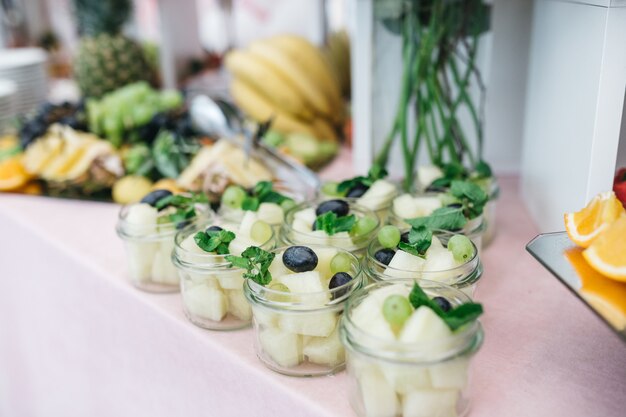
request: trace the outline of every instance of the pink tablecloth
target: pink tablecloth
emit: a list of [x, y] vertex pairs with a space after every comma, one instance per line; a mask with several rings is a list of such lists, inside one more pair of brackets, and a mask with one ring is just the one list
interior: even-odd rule
[[[0, 417], [62, 417], [281, 416], [354, 416], [347, 403], [344, 373], [329, 378], [299, 379], [272, 374], [257, 361], [251, 343], [251, 330], [226, 333], [204, 331], [185, 321], [178, 295], [150, 295], [131, 288], [125, 279], [124, 253], [113, 229], [118, 208], [114, 205], [18, 196], [0, 195]], [[476, 359], [472, 416], [516, 416], [624, 417], [626, 408], [626, 347], [602, 323], [524, 251], [524, 244], [537, 233], [518, 198], [517, 179], [507, 178], [501, 181], [503, 191], [498, 209], [499, 234], [491, 247], [484, 251], [485, 271], [476, 296], [485, 304], [486, 343]]]

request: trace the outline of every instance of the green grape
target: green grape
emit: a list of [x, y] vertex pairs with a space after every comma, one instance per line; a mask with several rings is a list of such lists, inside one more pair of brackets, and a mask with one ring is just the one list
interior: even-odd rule
[[296, 204], [294, 200], [289, 198], [285, 200], [283, 200], [280, 204], [280, 205], [284, 212], [286, 212], [292, 208], [296, 206]]
[[154, 113], [153, 109], [149, 106], [145, 105], [136, 105], [132, 110], [132, 117], [133, 125], [137, 127], [142, 126], [150, 122]]
[[330, 266], [331, 271], [333, 275], [339, 272], [350, 272], [352, 268], [352, 261], [350, 257], [345, 253], [339, 252], [331, 259]]
[[449, 251], [451, 251], [456, 261], [462, 263], [468, 262], [474, 255], [474, 247], [470, 239], [463, 235], [458, 234], [453, 236], [449, 239], [447, 247]]
[[378, 223], [375, 218], [369, 217], [361, 217], [356, 223], [353, 227], [351, 231], [353, 235], [358, 236], [363, 236], [371, 232], [377, 227]]
[[222, 195], [221, 201], [226, 207], [234, 209], [240, 208], [244, 200], [247, 196], [246, 191], [241, 187], [236, 185], [232, 185], [227, 187]]
[[182, 105], [183, 100], [180, 92], [176, 90], [166, 90], [162, 92], [161, 91], [159, 99], [160, 107], [165, 110], [172, 109], [176, 108]]
[[277, 282], [274, 282], [270, 283], [268, 288], [274, 291], [279, 291], [289, 293], [290, 291], [288, 287], [285, 284]]
[[273, 282], [269, 284], [268, 288], [273, 291], [285, 293], [286, 294], [268, 294], [268, 298], [273, 301], [282, 302], [290, 302], [290, 289], [284, 284], [276, 282]]
[[385, 248], [395, 248], [399, 243], [401, 238], [401, 234], [399, 229], [395, 226], [391, 225], [387, 225], [380, 229], [378, 233], [378, 240], [381, 245]]
[[382, 310], [384, 318], [390, 325], [395, 332], [398, 332], [411, 315], [413, 311], [413, 308], [407, 297], [395, 294], [397, 295], [391, 295], [386, 298], [383, 304]]
[[121, 145], [123, 137], [123, 131], [124, 129], [122, 119], [115, 114], [108, 114], [104, 119], [103, 124], [103, 128], [106, 136], [113, 145], [117, 147]]
[[268, 241], [272, 238], [272, 234], [273, 234], [271, 226], [266, 222], [261, 220], [257, 220], [252, 226], [250, 230], [250, 236], [256, 243], [262, 244]]
[[342, 194], [337, 191], [338, 183], [334, 182], [327, 182], [322, 185], [322, 186], [321, 190], [324, 195], [331, 196], [339, 196]]

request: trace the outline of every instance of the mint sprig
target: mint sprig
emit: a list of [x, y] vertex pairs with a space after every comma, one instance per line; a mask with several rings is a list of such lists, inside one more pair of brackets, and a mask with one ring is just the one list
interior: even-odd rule
[[408, 243], [400, 242], [398, 248], [413, 255], [424, 258], [426, 252], [432, 243], [432, 231], [423, 225], [416, 228], [411, 229], [408, 236]]
[[221, 255], [225, 254], [229, 254], [229, 243], [234, 240], [236, 236], [233, 232], [226, 230], [221, 230], [215, 231], [198, 232], [194, 237], [196, 244], [202, 249], [207, 252], [214, 252]]
[[171, 222], [178, 224], [186, 221], [196, 216], [196, 210], [195, 205], [201, 203], [208, 203], [208, 197], [203, 193], [193, 193], [189, 196], [178, 194], [173, 194], [158, 200], [155, 206], [159, 211], [169, 207], [175, 207], [176, 211], [163, 218], [167, 219]]
[[336, 213], [329, 211], [318, 216], [315, 221], [315, 226], [316, 230], [322, 230], [329, 235], [333, 235], [342, 232], [350, 232], [356, 223], [356, 217], [354, 214], [338, 217]]
[[441, 318], [452, 331], [454, 331], [462, 326], [475, 320], [484, 312], [481, 304], [472, 302], [462, 304], [446, 312], [443, 311], [422, 289], [416, 281], [409, 296], [409, 300], [415, 309], [419, 308], [421, 306], [425, 306], [431, 309]]
[[472, 182], [466, 181], [453, 181], [450, 190], [450, 194], [460, 200], [463, 207], [463, 214], [469, 219], [474, 219], [482, 214], [485, 206], [489, 199], [488, 195], [484, 192], [482, 188]]
[[269, 268], [276, 254], [264, 250], [253, 245], [242, 252], [241, 256], [227, 255], [225, 258], [235, 267], [245, 269], [246, 271], [243, 275], [244, 278], [253, 280], [255, 282], [261, 285], [268, 285], [272, 280], [272, 276], [269, 270]]
[[271, 203], [280, 204], [287, 200], [292, 200], [292, 199], [274, 190], [272, 182], [268, 181], [260, 181], [254, 187], [250, 195], [245, 198], [242, 203], [242, 210], [247, 211], [257, 211], [261, 203]]
[[463, 213], [463, 209], [454, 207], [443, 207], [433, 211], [431, 215], [412, 219], [406, 219], [404, 220], [415, 229], [424, 226], [432, 230], [447, 230], [452, 231], [460, 229], [464, 227], [467, 221]]
[[362, 184], [368, 187], [372, 185], [376, 181], [380, 179], [384, 178], [389, 174], [386, 170], [382, 165], [378, 164], [373, 164], [369, 171], [367, 176], [359, 176], [340, 182], [337, 187], [337, 191], [341, 194], [345, 195], [349, 190], [358, 185]]

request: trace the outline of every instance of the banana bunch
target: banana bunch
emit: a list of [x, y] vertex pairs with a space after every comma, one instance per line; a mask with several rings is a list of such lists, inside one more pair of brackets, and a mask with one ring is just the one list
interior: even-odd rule
[[121, 158], [111, 143], [94, 135], [74, 130], [70, 127], [56, 124], [50, 127], [44, 136], [40, 138], [26, 149], [23, 158], [23, 164], [26, 171], [33, 176], [54, 184], [73, 185], [89, 185], [89, 189], [93, 191], [110, 187], [116, 179], [122, 176], [124, 172]]
[[245, 50], [234, 50], [225, 57], [225, 65], [232, 74], [231, 94], [238, 106], [249, 116], [260, 123], [274, 116], [272, 129], [284, 134], [304, 133], [325, 141], [338, 141], [337, 131], [343, 126], [345, 115], [345, 108], [341, 92], [341, 85], [335, 69], [323, 52], [303, 37], [292, 35], [280, 35], [270, 38], [254, 42]]
[[351, 92], [351, 54], [349, 38], [347, 33], [344, 29], [330, 34], [323, 52], [326, 56], [328, 61], [332, 63], [338, 78], [340, 85], [342, 94], [347, 97], [349, 97]]

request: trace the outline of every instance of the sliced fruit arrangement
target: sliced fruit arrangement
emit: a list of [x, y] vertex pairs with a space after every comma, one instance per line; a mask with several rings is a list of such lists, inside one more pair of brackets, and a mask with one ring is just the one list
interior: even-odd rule
[[242, 187], [237, 185], [232, 185], [226, 188], [221, 198], [221, 203], [219, 213], [226, 218], [232, 220], [238, 220], [244, 217], [247, 212], [255, 212], [260, 220], [262, 220], [273, 226], [281, 226], [284, 220], [284, 213], [296, 205], [293, 199], [275, 190], [271, 181], [260, 181], [251, 190], [246, 190]]
[[[259, 348], [259, 356], [274, 369], [296, 368], [300, 366], [318, 365], [322, 372], [330, 372], [342, 364], [344, 360], [344, 350], [339, 340], [337, 323], [345, 301], [352, 291], [359, 286], [358, 261], [347, 252], [330, 246], [290, 246], [269, 252], [256, 247], [247, 248], [240, 256], [226, 256], [233, 265], [248, 270], [244, 277], [257, 283], [248, 287], [265, 300], [263, 304], [274, 305], [271, 309], [252, 301], [252, 306]], [[290, 303], [294, 305], [296, 310], [289, 308]]]
[[571, 240], [585, 249], [582, 254], [592, 268], [605, 276], [620, 281], [626, 281], [626, 221], [626, 211], [613, 191], [600, 194], [592, 199], [584, 209], [574, 213], [566, 213], [564, 217], [566, 230]]
[[412, 359], [403, 360], [373, 360], [367, 355], [349, 355], [348, 364], [349, 370], [358, 387], [357, 398], [367, 416], [456, 416], [464, 397], [463, 390], [467, 389], [471, 350], [466, 347], [463, 352], [450, 358], [450, 352], [460, 348], [457, 335], [471, 328], [483, 311], [481, 304], [469, 302], [455, 305], [443, 296], [429, 297], [416, 282], [411, 290], [406, 284], [396, 284], [375, 288], [353, 309], [348, 312], [351, 323], [373, 339], [362, 341], [376, 347], [375, 353], [384, 350], [386, 359], [395, 353], [401, 358], [405, 355]]

